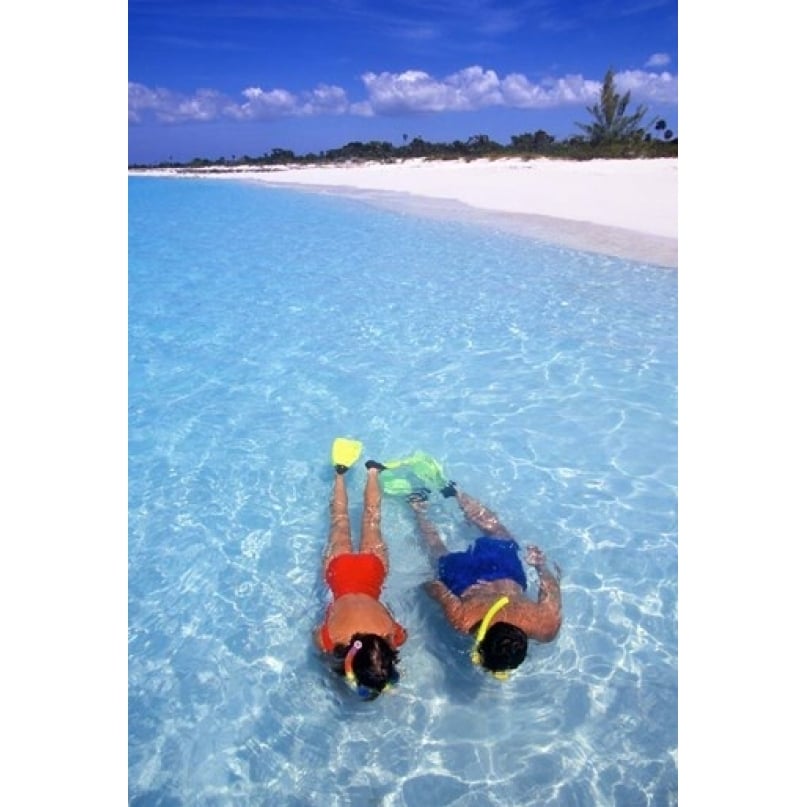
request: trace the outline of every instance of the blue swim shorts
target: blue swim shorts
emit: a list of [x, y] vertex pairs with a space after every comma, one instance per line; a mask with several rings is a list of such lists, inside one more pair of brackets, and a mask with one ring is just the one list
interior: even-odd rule
[[470, 586], [479, 581], [492, 581], [502, 579], [512, 579], [526, 590], [527, 584], [525, 572], [518, 555], [518, 543], [509, 539], [479, 537], [466, 551], [449, 553], [438, 559], [437, 573], [438, 579], [458, 597]]

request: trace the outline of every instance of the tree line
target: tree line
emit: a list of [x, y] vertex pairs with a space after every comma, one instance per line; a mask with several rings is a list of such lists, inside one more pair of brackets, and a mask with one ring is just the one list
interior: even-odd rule
[[212, 159], [195, 158], [188, 163], [162, 162], [157, 165], [132, 165], [131, 168], [168, 167], [224, 167], [236, 165], [271, 166], [373, 161], [388, 162], [417, 158], [444, 160], [514, 157], [526, 159], [544, 157], [580, 160], [599, 158], [636, 158], [677, 157], [678, 139], [664, 120], [657, 117], [645, 125], [646, 107], [641, 105], [629, 112], [630, 92], [620, 94], [616, 91], [613, 69], [609, 69], [605, 76], [598, 102], [586, 108], [591, 117], [590, 121], [576, 124], [584, 133], [560, 140], [542, 130], [510, 136], [510, 144], [502, 145], [484, 134], [475, 134], [464, 141], [456, 140], [450, 143], [430, 142], [419, 136], [411, 138], [403, 134], [403, 145], [397, 147], [388, 141], [350, 142], [339, 148], [300, 155], [289, 149], [274, 148], [262, 155]]

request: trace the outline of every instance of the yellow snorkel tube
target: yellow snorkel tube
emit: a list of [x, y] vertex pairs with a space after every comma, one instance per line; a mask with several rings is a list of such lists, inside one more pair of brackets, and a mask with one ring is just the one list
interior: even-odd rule
[[[473, 664], [478, 665], [482, 665], [482, 658], [479, 650], [479, 646], [484, 639], [494, 616], [506, 605], [509, 603], [509, 597], [503, 596], [494, 602], [485, 615], [475, 638], [475, 643], [471, 652], [471, 659]], [[508, 676], [508, 671], [504, 670], [490, 672], [498, 680], [507, 680]]]

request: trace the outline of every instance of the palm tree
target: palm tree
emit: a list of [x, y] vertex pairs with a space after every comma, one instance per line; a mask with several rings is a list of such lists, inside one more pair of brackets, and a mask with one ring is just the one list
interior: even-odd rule
[[640, 139], [644, 133], [640, 123], [648, 110], [641, 104], [633, 114], [627, 114], [626, 110], [630, 101], [630, 90], [623, 95], [616, 92], [613, 69], [609, 68], [604, 78], [599, 103], [585, 109], [594, 117], [594, 122], [588, 124], [576, 123], [576, 125], [585, 131], [591, 145], [607, 144]]

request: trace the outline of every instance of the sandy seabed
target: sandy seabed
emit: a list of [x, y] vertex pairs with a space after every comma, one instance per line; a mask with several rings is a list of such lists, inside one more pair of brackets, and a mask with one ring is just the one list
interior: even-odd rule
[[407, 160], [390, 163], [268, 167], [241, 166], [200, 169], [166, 169], [129, 172], [134, 174], [194, 176], [208, 178], [245, 180], [350, 195], [378, 205], [432, 216], [465, 220], [557, 244], [677, 269], [678, 158], [580, 161], [543, 159], [525, 160], [510, 158], [496, 160], [448, 161]]

